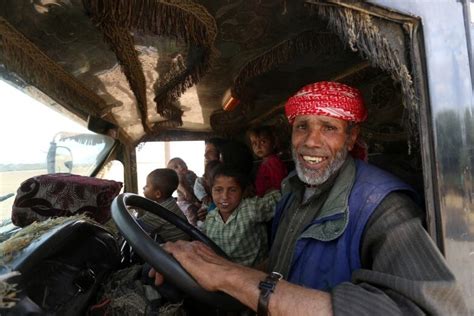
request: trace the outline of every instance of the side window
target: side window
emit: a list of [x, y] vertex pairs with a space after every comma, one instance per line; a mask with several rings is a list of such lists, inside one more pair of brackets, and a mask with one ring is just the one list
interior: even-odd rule
[[[123, 163], [117, 160], [112, 160], [114, 161], [109, 161], [100, 171], [97, 175], [96, 177], [99, 178], [103, 179], [112, 180], [124, 183], [124, 168]], [[121, 192], [122, 193], [123, 191], [123, 186]]]
[[468, 43], [470, 44], [469, 51], [470, 52], [469, 56], [471, 65], [471, 74], [472, 76], [474, 72], [473, 68], [474, 68], [473, 62], [474, 63], [474, 32], [474, 3], [472, 0], [466, 3], [467, 8], [465, 10], [469, 12], [465, 15], [465, 17], [468, 21], [466, 24], [467, 29], [467, 33], [469, 36]]
[[202, 176], [204, 169], [204, 150], [205, 146], [204, 141], [176, 141], [172, 142], [146, 142], [138, 144], [136, 152], [137, 160], [138, 193], [142, 195], [142, 189], [146, 183], [146, 176], [152, 171], [157, 168], [167, 168], [167, 162], [172, 158], [179, 157], [185, 161], [188, 169], [192, 171], [198, 176]]
[[70, 173], [88, 176], [96, 169], [99, 163], [103, 160], [114, 143], [113, 138], [93, 133], [86, 129], [85, 123], [78, 119], [74, 120], [62, 113], [57, 112], [0, 79], [0, 94], [2, 98], [0, 109], [0, 133], [1, 137], [0, 174], [0, 224], [11, 217], [11, 211], [17, 190], [21, 183], [31, 177], [49, 173]]
[[468, 7], [469, 14], [470, 18], [470, 23], [473, 24], [474, 24], [474, 4], [473, 2], [469, 2]]

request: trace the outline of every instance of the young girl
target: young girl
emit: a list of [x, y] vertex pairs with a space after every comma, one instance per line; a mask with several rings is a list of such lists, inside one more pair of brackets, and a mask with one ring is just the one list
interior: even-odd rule
[[268, 191], [272, 189], [277, 189], [278, 191], [281, 187], [281, 182], [288, 174], [286, 166], [280, 158], [276, 155], [277, 151], [276, 141], [270, 126], [262, 126], [249, 130], [248, 135], [252, 149], [256, 157], [262, 160], [256, 174], [255, 181], [255, 191], [258, 196], [263, 196]]
[[[205, 141], [205, 151], [204, 155], [205, 163], [205, 174], [207, 171], [209, 163], [213, 164], [218, 163], [220, 159], [222, 147], [225, 144], [226, 140], [219, 138], [211, 138]], [[203, 177], [198, 177], [195, 182], [193, 188], [194, 194], [199, 201], [205, 206], [209, 205], [212, 200], [210, 193], [210, 189], [209, 185], [205, 180], [205, 175], [201, 176]]]
[[243, 193], [248, 183], [248, 177], [233, 165], [219, 164], [213, 172], [211, 183], [212, 198], [217, 208], [208, 214], [204, 223], [203, 231], [229, 256], [232, 261], [249, 266], [259, 265], [268, 255], [268, 243], [266, 223], [273, 218], [276, 204], [281, 196], [280, 192], [275, 190], [262, 197], [243, 198]]
[[200, 206], [200, 204], [194, 194], [193, 187], [197, 177], [193, 171], [189, 170], [185, 162], [180, 158], [171, 158], [167, 165], [167, 168], [175, 170], [179, 178], [179, 184], [177, 190], [178, 196], [177, 203], [187, 218], [189, 223], [195, 226], [197, 225], [197, 211]]

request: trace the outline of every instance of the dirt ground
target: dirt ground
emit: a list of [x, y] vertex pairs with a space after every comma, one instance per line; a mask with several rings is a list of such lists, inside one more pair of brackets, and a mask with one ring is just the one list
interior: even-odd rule
[[[18, 188], [21, 183], [31, 177], [34, 176], [47, 173], [47, 169], [37, 169], [39, 170], [14, 171], [0, 172], [0, 196], [3, 196], [7, 194], [12, 193], [16, 194]], [[15, 197], [14, 196], [0, 202], [0, 221], [10, 217], [11, 210]]]

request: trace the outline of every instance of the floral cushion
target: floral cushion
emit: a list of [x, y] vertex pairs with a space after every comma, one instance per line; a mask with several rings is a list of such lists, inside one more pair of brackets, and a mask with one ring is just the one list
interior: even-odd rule
[[23, 182], [18, 189], [12, 210], [12, 222], [16, 225], [22, 227], [26, 226], [35, 221], [41, 221], [51, 217], [66, 216], [70, 216], [85, 213], [99, 223], [105, 223], [111, 218], [110, 206], [113, 200], [119, 193], [122, 187], [122, 183], [111, 180], [106, 180], [69, 174], [60, 173], [54, 174], [42, 175], [30, 178]]

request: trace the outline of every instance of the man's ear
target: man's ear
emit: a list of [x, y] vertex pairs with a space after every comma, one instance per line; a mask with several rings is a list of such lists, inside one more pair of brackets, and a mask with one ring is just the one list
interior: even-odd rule
[[360, 132], [360, 124], [355, 124], [351, 129], [348, 136], [348, 151], [351, 151], [353, 148], [357, 140], [358, 136]]

